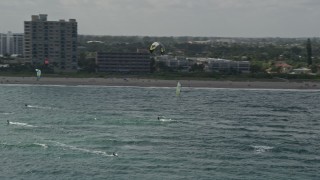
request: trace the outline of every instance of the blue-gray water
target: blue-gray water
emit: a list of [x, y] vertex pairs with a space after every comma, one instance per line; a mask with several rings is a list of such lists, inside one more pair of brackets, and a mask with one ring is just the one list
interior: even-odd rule
[[[0, 150], [1, 158], [0, 179], [150, 179], [320, 179], [320, 91], [210, 89], [182, 89], [181, 97], [176, 97], [174, 88], [101, 87], [42, 86], [3, 85], [0, 88]], [[157, 116], [165, 116], [165, 120], [159, 121]], [[111, 156], [114, 151], [119, 157]], [[11, 125], [5, 124], [8, 119]]]

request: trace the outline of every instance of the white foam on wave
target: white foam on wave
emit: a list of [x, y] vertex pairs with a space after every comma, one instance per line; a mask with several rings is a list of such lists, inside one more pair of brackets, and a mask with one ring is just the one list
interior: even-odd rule
[[9, 145], [5, 142], [0, 142], [0, 145], [6, 146]]
[[272, 88], [222, 88], [206, 87], [193, 87], [193, 89], [204, 90], [221, 90], [238, 91], [272, 91], [289, 92], [319, 92], [320, 90], [318, 89], [286, 89], [278, 88], [280, 89]]
[[36, 127], [38, 126], [31, 125], [26, 123], [14, 122], [9, 122], [10, 125], [14, 125], [26, 127]]
[[274, 149], [274, 147], [266, 146], [250, 146], [254, 148], [255, 153], [261, 154], [259, 153], [264, 153], [273, 149]]
[[7, 86], [22, 87], [20, 86], [25, 87], [66, 87], [69, 85], [57, 85], [51, 84], [53, 85], [47, 84], [12, 84], [8, 83], [10, 84], [0, 84], [0, 86]]
[[11, 112], [0, 112], [0, 114], [5, 115], [11, 115], [15, 113]]
[[99, 155], [110, 157], [111, 157], [115, 156], [111, 154], [107, 154], [106, 152], [97, 150], [92, 150], [81, 148], [78, 147], [65, 144], [55, 141], [51, 141], [54, 143], [55, 143], [55, 145], [65, 148], [71, 149], [72, 150], [79, 151], [83, 152], [88, 153]]

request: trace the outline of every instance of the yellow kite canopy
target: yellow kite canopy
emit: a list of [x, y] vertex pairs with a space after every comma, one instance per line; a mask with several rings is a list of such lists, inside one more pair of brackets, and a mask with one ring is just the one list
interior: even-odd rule
[[153, 53], [156, 49], [160, 48], [160, 53], [163, 54], [165, 53], [165, 48], [162, 44], [158, 42], [154, 42], [150, 47], [149, 49], [150, 53]]

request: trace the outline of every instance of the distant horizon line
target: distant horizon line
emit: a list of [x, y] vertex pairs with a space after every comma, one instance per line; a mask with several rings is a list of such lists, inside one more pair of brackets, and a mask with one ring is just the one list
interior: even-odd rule
[[[92, 34], [78, 33], [78, 35], [83, 36], [98, 36], [102, 37], [104, 36], [123, 37], [155, 37], [159, 38], [164, 37], [188, 37], [193, 38], [197, 37], [202, 38], [227, 38], [232, 39], [230, 38], [237, 39], [274, 39], [278, 38], [283, 39], [301, 39], [316, 38], [320, 38], [320, 36], [298, 36], [294, 37], [276, 36], [235, 36], [204, 36], [186, 35], [110, 35], [104, 34], [106, 35], [96, 34]], [[0, 34], [6, 34], [6, 33], [10, 32], [14, 34], [24, 34], [24, 32], [14, 32], [9, 30], [5, 33], [4, 32], [0, 32]]]
[[271, 36], [259, 36], [254, 37], [238, 36], [202, 36], [184, 35], [170, 35], [172, 36], [166, 35], [167, 36], [163, 35], [102, 35], [84, 34], [79, 34], [77, 35], [88, 36], [106, 36], [123, 37], [160, 37], [158, 38], [165, 37], [192, 37], [209, 38], [232, 38], [237, 39], [235, 38], [242, 39], [246, 38], [249, 39], [255, 39], [272, 38], [290, 39], [296, 39], [313, 38], [320, 38], [320, 36], [307, 36], [293, 37], [289, 37]]

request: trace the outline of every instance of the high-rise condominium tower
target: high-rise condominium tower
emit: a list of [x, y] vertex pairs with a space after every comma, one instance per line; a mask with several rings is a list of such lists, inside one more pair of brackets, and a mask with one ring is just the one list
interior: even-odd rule
[[40, 66], [45, 64], [50, 66], [59, 71], [77, 71], [77, 23], [75, 19], [69, 19], [69, 21], [62, 20], [56, 21], [47, 21], [47, 14], [41, 14], [39, 15], [32, 15], [31, 21], [24, 21], [24, 34], [25, 38], [24, 45], [25, 58], [30, 61], [36, 66]]

